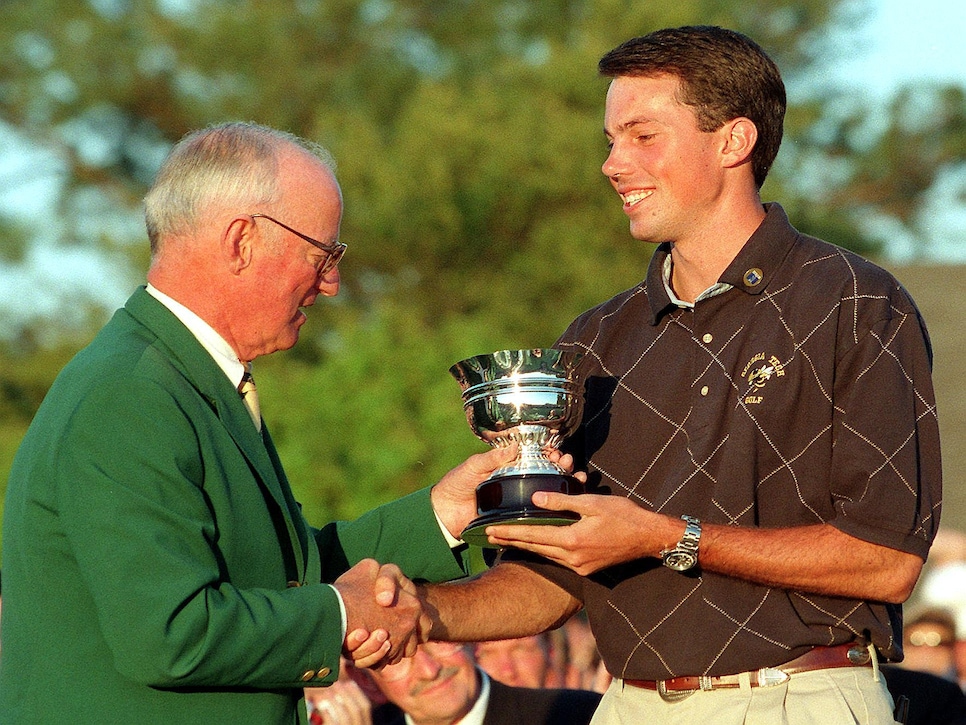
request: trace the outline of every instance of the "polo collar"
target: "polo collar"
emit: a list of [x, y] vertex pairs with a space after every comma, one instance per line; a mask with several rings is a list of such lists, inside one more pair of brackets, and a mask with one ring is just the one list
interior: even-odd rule
[[[764, 205], [766, 212], [765, 218], [719, 278], [718, 284], [724, 284], [751, 295], [759, 295], [765, 290], [800, 235], [790, 224], [787, 215], [778, 203], [769, 203]], [[651, 314], [650, 323], [655, 326], [668, 309], [677, 307], [668, 294], [664, 280], [664, 264], [671, 251], [671, 243], [661, 243], [655, 252], [649, 265], [646, 280], [646, 290]]]

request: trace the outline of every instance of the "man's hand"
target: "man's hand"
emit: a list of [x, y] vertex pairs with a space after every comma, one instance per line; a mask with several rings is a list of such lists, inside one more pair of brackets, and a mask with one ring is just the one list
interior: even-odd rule
[[343, 647], [343, 655], [351, 661], [356, 667], [367, 668], [379, 664], [389, 653], [391, 645], [388, 632], [384, 629], [378, 629], [371, 633], [364, 629], [356, 629], [347, 633]]
[[490, 543], [530, 551], [567, 567], [585, 576], [610, 566], [648, 556], [656, 556], [664, 549], [678, 541], [684, 528], [684, 523], [650, 512], [625, 497], [592, 494], [572, 495], [539, 491], [533, 494], [533, 503], [542, 508], [559, 511], [567, 510], [577, 512], [582, 518], [572, 524], [561, 527], [533, 525], [494, 525], [486, 529]]
[[[474, 455], [447, 473], [432, 489], [431, 498], [433, 509], [454, 538], [458, 538], [469, 523], [477, 517], [476, 487], [488, 478], [497, 469], [513, 462], [518, 454], [520, 448], [516, 442], [505, 448], [495, 448], [485, 453]], [[555, 449], [547, 448], [545, 452], [549, 458], [567, 472], [572, 471], [573, 459], [569, 454], [564, 455]], [[581, 472], [574, 474], [581, 481], [586, 481], [586, 473]]]
[[[701, 569], [769, 586], [826, 595], [902, 604], [910, 595], [924, 563], [919, 556], [855, 538], [827, 523], [793, 527], [764, 528], [703, 523], [699, 557]], [[495, 525], [486, 529], [490, 543], [534, 552], [586, 576], [607, 567], [645, 557], [659, 557], [662, 550], [672, 548], [683, 536], [685, 525], [681, 519], [650, 511], [621, 496], [579, 495], [539, 492], [533, 494], [533, 504], [552, 510], [570, 510], [582, 515], [580, 520], [568, 526]]]
[[335, 724], [342, 725], [372, 725], [371, 714], [372, 702], [354, 678], [351, 665], [343, 659], [340, 669], [339, 679], [329, 687], [305, 688], [304, 693], [310, 713], [317, 713], [321, 718], [321, 722], [327, 725]]
[[334, 584], [342, 597], [346, 610], [348, 632], [344, 645], [344, 653], [358, 666], [367, 667], [378, 663], [387, 664], [415, 654], [417, 644], [424, 639], [429, 627], [429, 620], [424, 614], [421, 602], [416, 597], [414, 584], [393, 564], [381, 566], [371, 558], [360, 562], [336, 580]]

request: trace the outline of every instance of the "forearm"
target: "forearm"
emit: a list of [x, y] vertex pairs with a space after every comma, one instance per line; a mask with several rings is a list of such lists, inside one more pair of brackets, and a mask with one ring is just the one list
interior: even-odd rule
[[581, 602], [550, 581], [522, 566], [505, 562], [476, 577], [447, 584], [420, 586], [420, 591], [432, 620], [429, 638], [434, 640], [455, 641], [477, 641], [514, 638], [535, 634], [556, 627], [581, 608]]
[[409, 578], [431, 581], [445, 581], [466, 576], [469, 570], [468, 558], [462, 550], [451, 550], [443, 537], [432, 508], [429, 490], [423, 489], [371, 510], [354, 521], [330, 523], [315, 534], [323, 568], [323, 581], [333, 581], [346, 570], [365, 558], [373, 558], [383, 563], [390, 562], [397, 564]]
[[[898, 603], [909, 597], [924, 562], [919, 556], [855, 538], [827, 524], [779, 528], [765, 528], [719, 525], [703, 522], [698, 564], [702, 570], [784, 589], [874, 601]], [[686, 525], [680, 518], [652, 512], [622, 497], [593, 495], [567, 496], [561, 494], [535, 493], [535, 503], [558, 511], [567, 508], [578, 512], [582, 519], [567, 527], [521, 526], [495, 526], [490, 530], [491, 542], [530, 551], [585, 576], [612, 566], [644, 558], [660, 558], [662, 550], [672, 549], [682, 536]]]
[[828, 524], [780, 529], [763, 529], [704, 524], [698, 557], [702, 569], [780, 588], [874, 601], [900, 603], [909, 597], [924, 563], [918, 556], [864, 541], [848, 535]]

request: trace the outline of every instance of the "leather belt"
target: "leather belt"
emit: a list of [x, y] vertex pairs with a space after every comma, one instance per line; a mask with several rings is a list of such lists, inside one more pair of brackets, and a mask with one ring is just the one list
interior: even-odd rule
[[[867, 646], [853, 643], [826, 647], [816, 647], [802, 655], [784, 664], [744, 673], [749, 678], [751, 686], [765, 687], [780, 684], [788, 680], [791, 675], [821, 669], [848, 667], [872, 667], [872, 659]], [[727, 688], [740, 688], [743, 675], [736, 674], [716, 676], [684, 676], [663, 680], [646, 680], [624, 679], [623, 683], [629, 686], [658, 691], [662, 694], [669, 692], [689, 692]]]

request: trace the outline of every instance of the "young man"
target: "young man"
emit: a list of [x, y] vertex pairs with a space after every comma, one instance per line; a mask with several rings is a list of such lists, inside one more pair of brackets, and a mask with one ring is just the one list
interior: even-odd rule
[[582, 352], [586, 402], [582, 427], [568, 442], [580, 466], [586, 466], [592, 493], [574, 497], [537, 493], [533, 502], [550, 509], [577, 511], [582, 519], [568, 527], [493, 526], [489, 541], [512, 548], [498, 566], [469, 583], [424, 590], [435, 613], [432, 638], [476, 640], [522, 636], [554, 625], [585, 606], [603, 659], [614, 680], [603, 699], [594, 725], [625, 722], [854, 722], [891, 722], [892, 704], [875, 662], [901, 658], [901, 608], [917, 579], [938, 525], [941, 491], [938, 428], [931, 379], [931, 349], [923, 322], [910, 296], [889, 274], [851, 253], [795, 231], [779, 204], [763, 204], [758, 192], [781, 144], [785, 90], [776, 66], [754, 41], [715, 26], [661, 30], [627, 42], [602, 57], [599, 70], [610, 79], [603, 126], [610, 150], [602, 169], [620, 198], [634, 239], [660, 244], [642, 283], [578, 317], [557, 343]]

